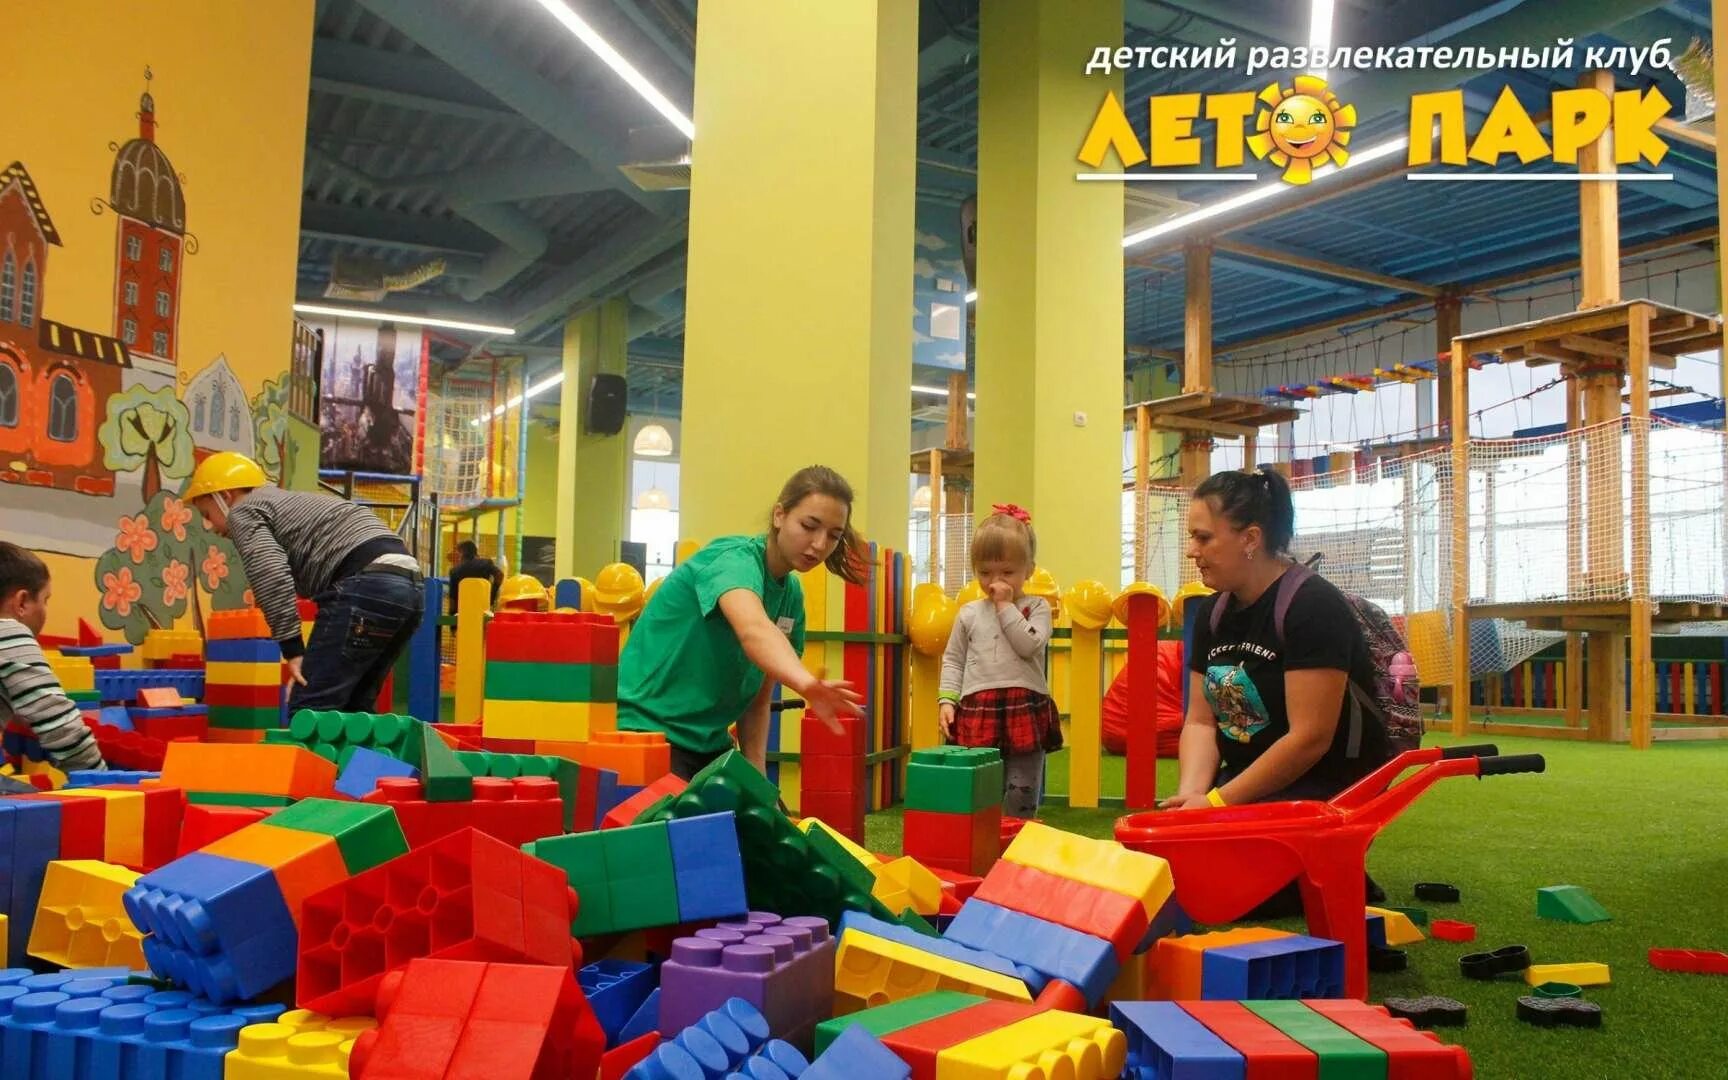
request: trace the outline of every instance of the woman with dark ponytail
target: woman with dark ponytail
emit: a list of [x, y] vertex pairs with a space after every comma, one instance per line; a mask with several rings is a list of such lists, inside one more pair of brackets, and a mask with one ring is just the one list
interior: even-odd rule
[[1268, 470], [1219, 472], [1198, 486], [1189, 507], [1189, 553], [1204, 583], [1217, 593], [1196, 625], [1189, 654], [1190, 692], [1180, 743], [1179, 794], [1160, 803], [1167, 808], [1211, 806], [1285, 799], [1328, 799], [1390, 758], [1390, 744], [1372, 701], [1375, 676], [1367, 644], [1348, 600], [1337, 588], [1289, 558], [1295, 515], [1288, 483], [1279, 472]]
[[850, 522], [854, 493], [845, 479], [827, 466], [811, 466], [798, 471], [784, 485], [768, 517], [766, 533], [715, 539], [682, 563], [662, 581], [629, 636], [619, 661], [618, 720], [621, 730], [664, 732], [672, 748], [672, 771], [686, 780], [734, 745], [728, 729], [737, 726], [737, 745], [758, 769], [764, 769], [771, 694], [775, 684], [784, 685], [838, 735], [838, 715], [859, 715], [860, 696], [850, 684], [807, 671], [800, 659], [805, 641], [805, 614], [799, 574], [823, 565], [852, 584], [863, 582], [862, 543]]

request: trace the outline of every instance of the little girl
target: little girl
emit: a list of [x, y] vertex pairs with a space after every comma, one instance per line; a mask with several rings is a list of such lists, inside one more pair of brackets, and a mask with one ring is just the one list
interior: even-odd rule
[[1060, 748], [1063, 740], [1045, 672], [1045, 653], [1051, 630], [1052, 610], [1043, 598], [1025, 595], [1022, 590], [1035, 567], [1036, 543], [1028, 512], [1012, 504], [999, 504], [975, 529], [971, 552], [972, 566], [986, 597], [960, 608], [945, 652], [939, 694], [941, 731], [947, 740], [966, 747], [998, 747], [1004, 758], [1004, 815], [1032, 819], [1038, 808], [1045, 751]]

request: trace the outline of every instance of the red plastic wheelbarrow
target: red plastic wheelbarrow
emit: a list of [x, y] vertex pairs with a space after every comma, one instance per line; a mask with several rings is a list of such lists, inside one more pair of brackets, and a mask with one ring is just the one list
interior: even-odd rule
[[[1544, 771], [1542, 755], [1499, 756], [1494, 745], [1408, 750], [1329, 801], [1295, 801], [1129, 814], [1116, 821], [1115, 838], [1129, 849], [1159, 856], [1169, 863], [1179, 904], [1197, 923], [1216, 924], [1238, 920], [1294, 879], [1299, 883], [1310, 934], [1344, 943], [1347, 995], [1365, 1000], [1368, 989], [1365, 877], [1365, 855], [1374, 836], [1435, 781], [1450, 776], [1483, 776]], [[1393, 782], [1412, 766], [1420, 769], [1400, 783]]]

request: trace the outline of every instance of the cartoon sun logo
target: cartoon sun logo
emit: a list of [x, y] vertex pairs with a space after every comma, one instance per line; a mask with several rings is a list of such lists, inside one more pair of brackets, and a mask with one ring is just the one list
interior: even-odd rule
[[1248, 136], [1248, 145], [1256, 156], [1283, 168], [1285, 182], [1301, 185], [1312, 180], [1314, 166], [1330, 161], [1341, 167], [1348, 159], [1347, 145], [1356, 122], [1355, 106], [1341, 104], [1323, 79], [1309, 75], [1298, 75], [1291, 90], [1275, 82], [1262, 89], [1257, 98], [1265, 107], [1256, 114], [1256, 133]]

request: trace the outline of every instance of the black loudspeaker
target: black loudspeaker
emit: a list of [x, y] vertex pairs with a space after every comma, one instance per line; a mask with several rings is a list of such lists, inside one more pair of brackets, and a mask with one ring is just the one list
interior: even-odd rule
[[626, 421], [628, 395], [626, 378], [620, 374], [602, 373], [594, 376], [590, 386], [584, 428], [590, 434], [615, 435], [622, 431]]

